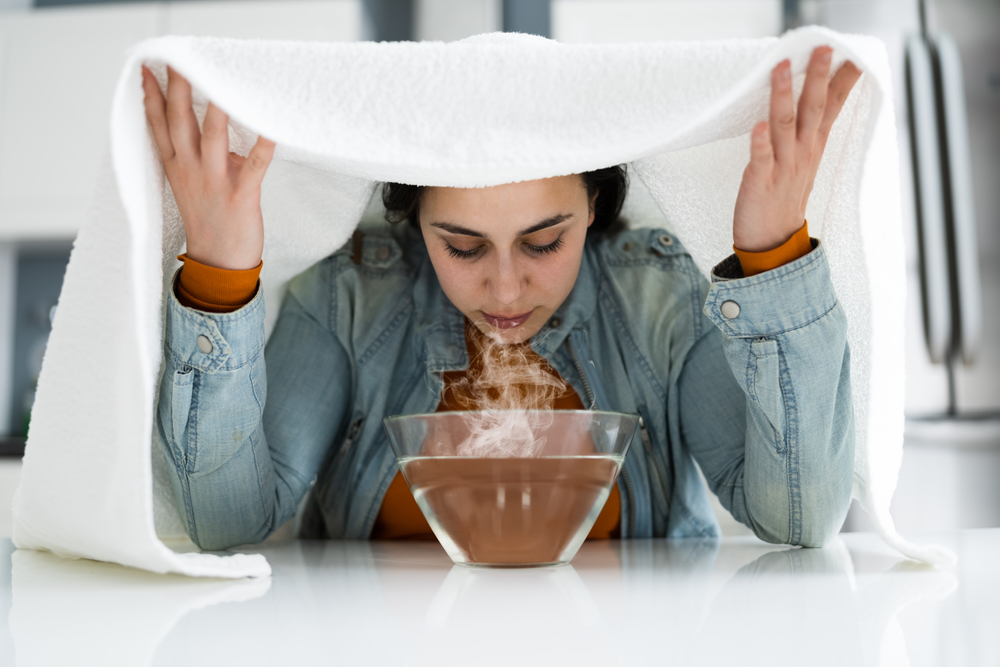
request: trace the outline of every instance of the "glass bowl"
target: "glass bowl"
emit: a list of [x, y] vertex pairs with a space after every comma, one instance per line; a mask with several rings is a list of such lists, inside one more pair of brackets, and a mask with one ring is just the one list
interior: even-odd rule
[[638, 415], [599, 411], [498, 410], [438, 413], [388, 417], [383, 420], [401, 472], [434, 533], [455, 564], [489, 567], [524, 567], [566, 563], [571, 560], [590, 531], [613, 487], [638, 424]]

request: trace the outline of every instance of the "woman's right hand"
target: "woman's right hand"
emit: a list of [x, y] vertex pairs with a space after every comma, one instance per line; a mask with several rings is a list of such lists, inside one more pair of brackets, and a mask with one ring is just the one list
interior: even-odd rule
[[210, 103], [200, 131], [192, 106], [191, 86], [184, 78], [169, 68], [166, 100], [156, 79], [147, 68], [142, 67], [146, 114], [185, 228], [187, 243], [187, 256], [196, 261], [217, 268], [241, 270], [255, 268], [260, 264], [264, 238], [262, 215], [260, 205], [260, 186], [274, 152], [275, 143], [261, 136], [246, 158], [229, 152], [228, 115]]

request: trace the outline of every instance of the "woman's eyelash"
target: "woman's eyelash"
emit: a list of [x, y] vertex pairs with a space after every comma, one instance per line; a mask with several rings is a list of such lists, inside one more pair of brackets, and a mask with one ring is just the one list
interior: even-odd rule
[[527, 244], [526, 245], [530, 252], [538, 254], [546, 254], [555, 252], [561, 248], [564, 243], [561, 234], [556, 240], [549, 244], [542, 246]]
[[466, 251], [461, 250], [454, 247], [450, 244], [446, 242], [446, 250], [453, 258], [460, 259], [471, 259], [481, 254], [482, 246]]
[[[451, 257], [458, 259], [473, 259], [481, 254], [484, 246], [479, 246], [471, 250], [461, 250], [453, 246], [449, 243], [446, 243], [446, 250]], [[541, 246], [526, 244], [525, 245], [529, 252], [538, 255], [549, 254], [557, 251], [563, 246], [563, 240], [561, 234], [556, 240], [549, 244]]]

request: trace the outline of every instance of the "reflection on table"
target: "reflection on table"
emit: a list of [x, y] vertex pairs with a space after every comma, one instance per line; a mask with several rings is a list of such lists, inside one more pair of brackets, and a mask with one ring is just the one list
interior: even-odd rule
[[439, 545], [431, 543], [291, 542], [263, 546], [274, 572], [271, 579], [227, 581], [156, 575], [119, 566], [13, 549], [8, 541], [0, 549], [0, 566], [10, 573], [9, 583], [0, 578], [0, 615], [10, 605], [9, 635], [0, 634], [0, 663], [24, 665], [81, 664], [119, 665], [336, 663], [375, 665], [544, 665], [741, 664], [880, 665], [997, 664], [1000, 581], [989, 556], [1000, 547], [1000, 529], [933, 536], [957, 551], [961, 560], [954, 570], [940, 570], [903, 560], [871, 534], [846, 534], [826, 549], [798, 549], [765, 544], [747, 537], [722, 540], [641, 540], [586, 543], [570, 567], [490, 570], [453, 566]]

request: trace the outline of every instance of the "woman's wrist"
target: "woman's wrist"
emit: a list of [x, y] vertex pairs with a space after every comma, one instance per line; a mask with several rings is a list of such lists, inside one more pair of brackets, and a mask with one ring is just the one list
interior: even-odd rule
[[750, 233], [739, 229], [734, 226], [734, 249], [744, 252], [753, 253], [767, 252], [779, 248], [785, 244], [802, 229], [805, 223], [804, 219], [799, 219], [798, 223], [785, 224], [768, 229], [763, 229], [759, 227]]
[[774, 269], [794, 261], [807, 254], [812, 250], [812, 246], [808, 230], [808, 224], [805, 220], [803, 225], [781, 244], [771, 249], [759, 252], [745, 251], [734, 244], [733, 248], [740, 262], [744, 276], [748, 277]]

